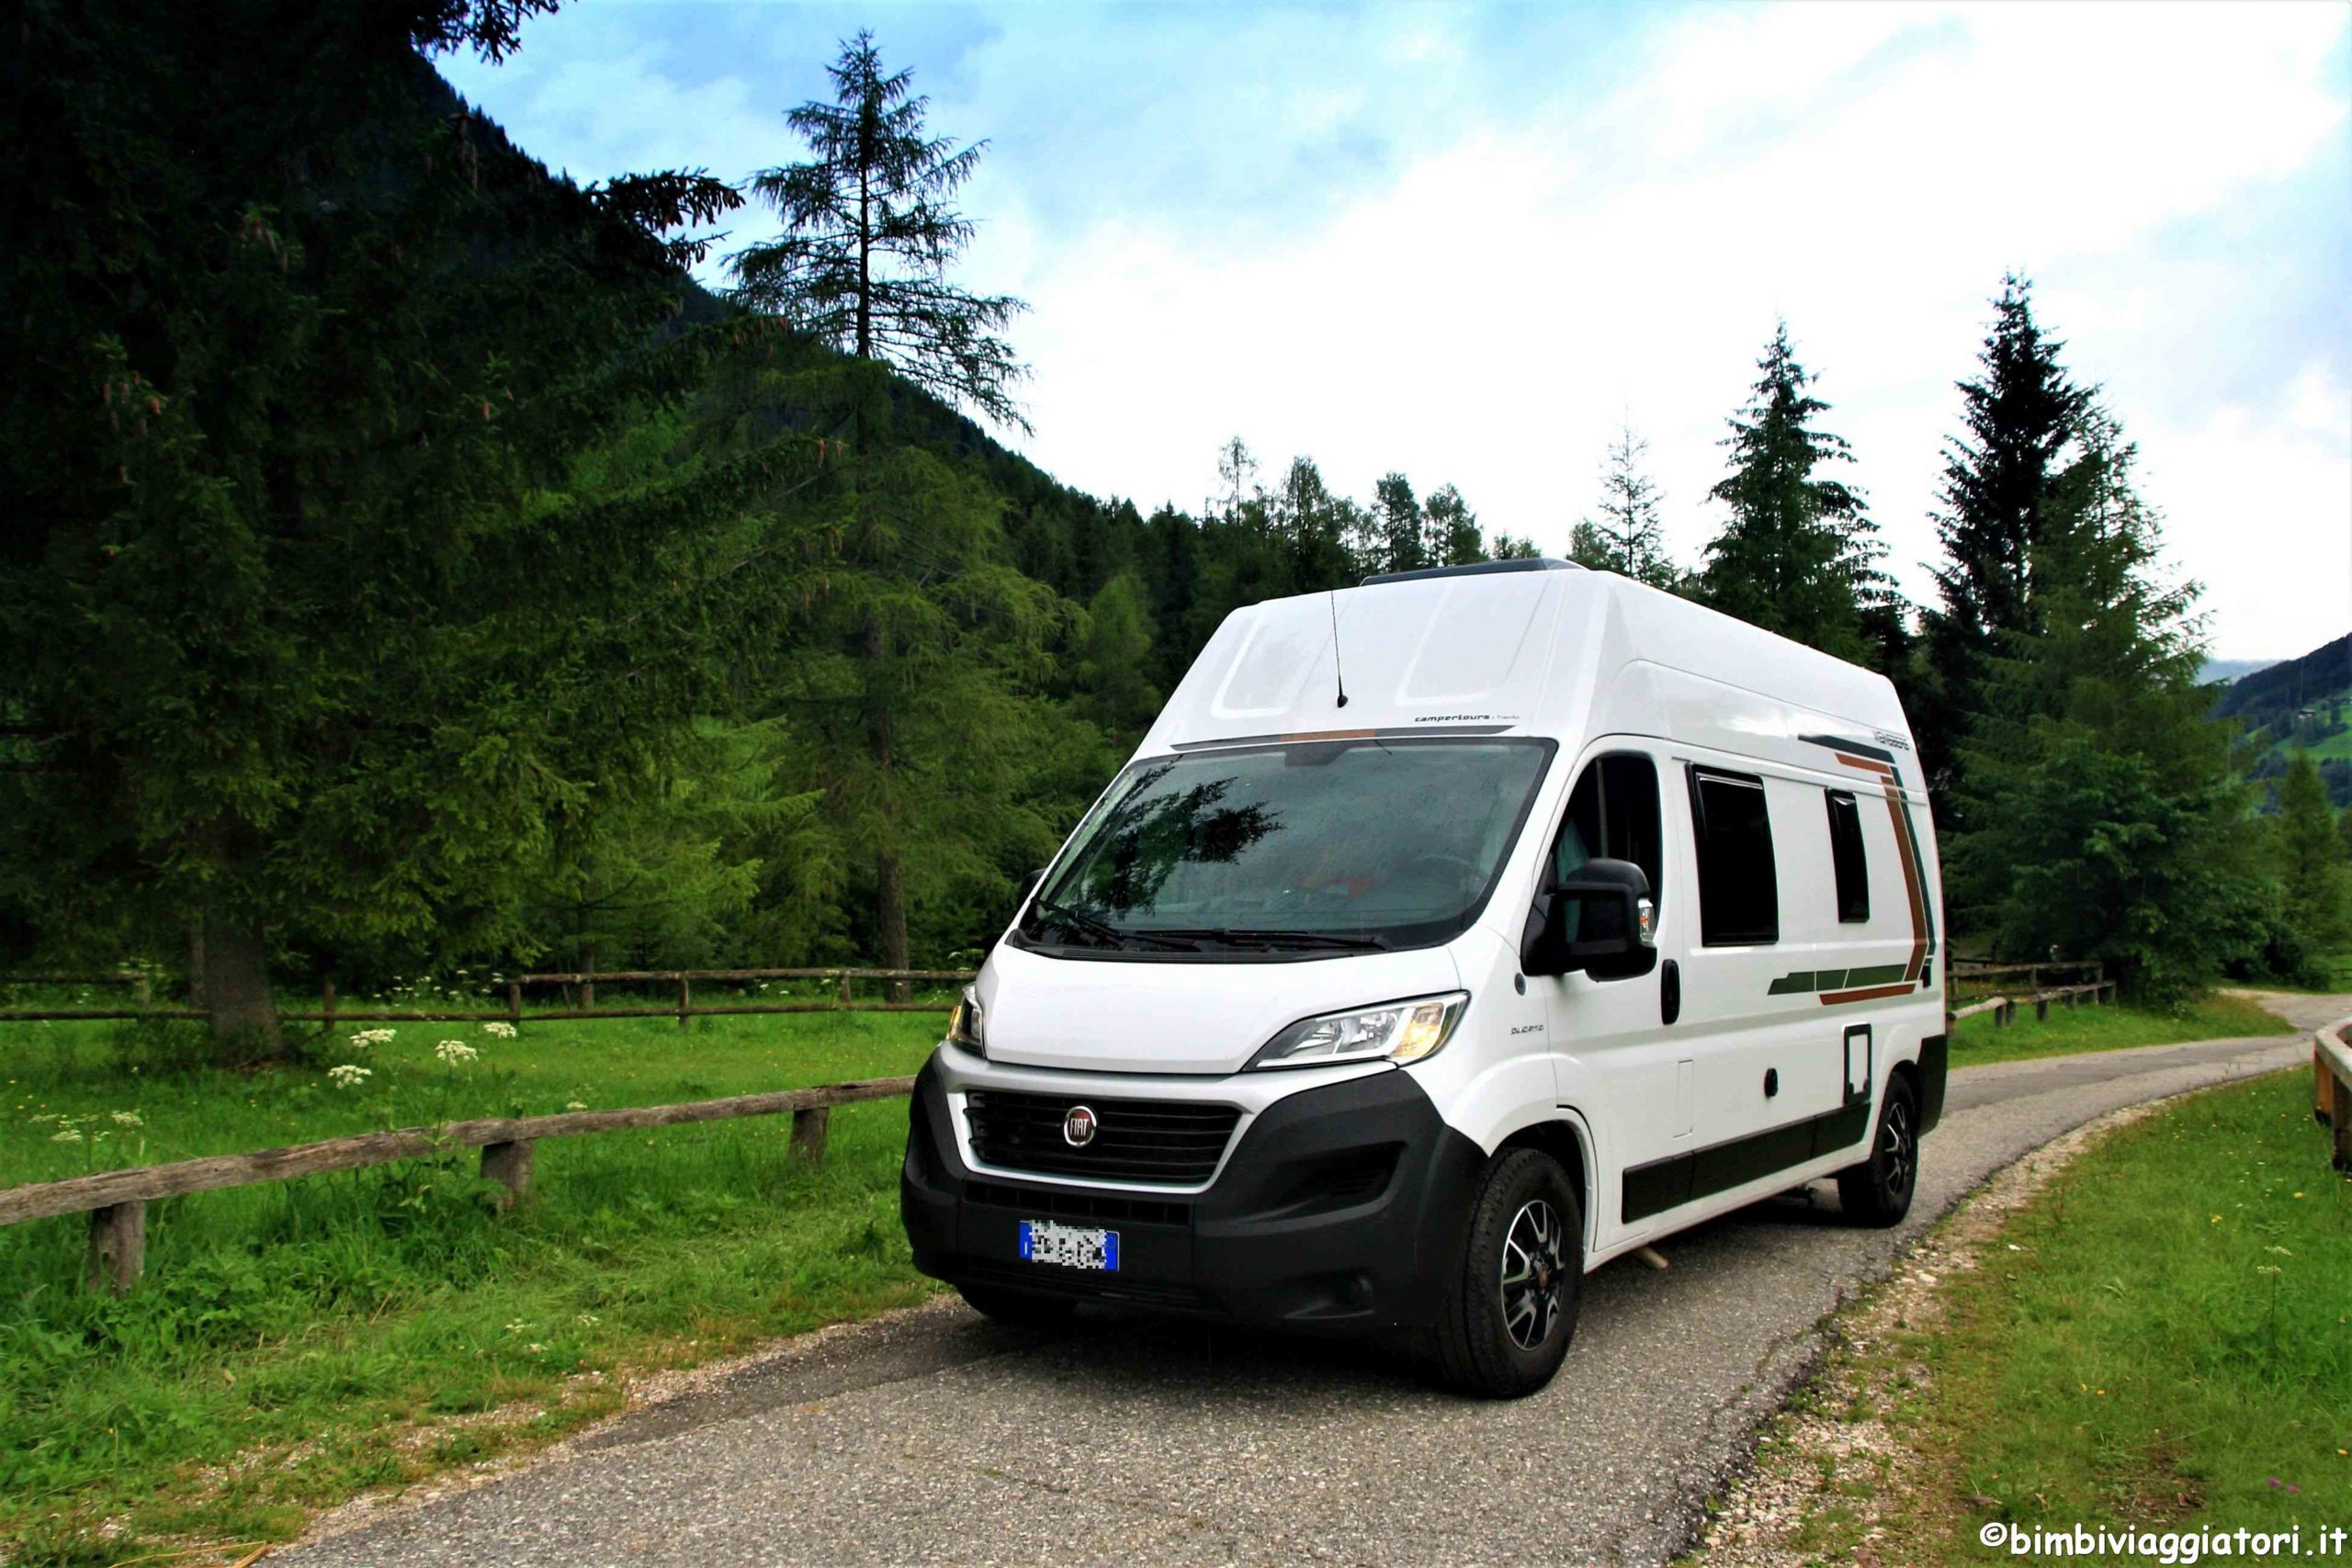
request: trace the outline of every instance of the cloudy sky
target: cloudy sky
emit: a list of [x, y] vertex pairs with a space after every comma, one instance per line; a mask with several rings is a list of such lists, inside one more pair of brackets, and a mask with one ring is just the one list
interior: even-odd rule
[[1274, 474], [1295, 453], [1363, 498], [1384, 471], [1460, 487], [1486, 525], [1559, 551], [1593, 499], [1601, 447], [1624, 416], [1649, 438], [1675, 553], [1692, 560], [1719, 519], [1702, 494], [1720, 472], [1723, 418], [1741, 401], [1776, 318], [1785, 318], [1857, 465], [1906, 590], [1925, 595], [1938, 462], [2004, 271], [2024, 270], [2078, 378], [2099, 384], [2143, 453], [2143, 490], [2165, 512], [2172, 569], [2202, 581], [2217, 655], [2291, 657], [2352, 627], [2352, 15], [2344, 4], [1670, 6], [1457, 6], [1359, 7], [576, 4], [526, 28], [522, 51], [500, 67], [450, 58], [444, 71], [536, 155], [585, 181], [632, 169], [695, 164], [729, 178], [799, 156], [782, 112], [827, 90], [821, 70], [840, 38], [864, 26], [931, 97], [933, 130], [991, 146], [963, 205], [983, 225], [962, 281], [1033, 303], [1015, 333], [1035, 435], [1012, 442], [1064, 480], [1096, 493], [1199, 507], [1222, 439], [1238, 433]]

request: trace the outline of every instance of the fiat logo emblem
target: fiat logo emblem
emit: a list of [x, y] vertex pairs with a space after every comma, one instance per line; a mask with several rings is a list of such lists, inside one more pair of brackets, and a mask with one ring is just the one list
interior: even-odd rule
[[1074, 1147], [1082, 1147], [1091, 1143], [1097, 1134], [1099, 1122], [1095, 1112], [1089, 1107], [1080, 1105], [1072, 1107], [1067, 1111], [1063, 1122], [1063, 1134], [1067, 1143]]

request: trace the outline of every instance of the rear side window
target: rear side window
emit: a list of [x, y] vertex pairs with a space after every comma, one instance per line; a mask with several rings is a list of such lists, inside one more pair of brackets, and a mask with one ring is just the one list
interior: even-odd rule
[[1778, 940], [1777, 875], [1770, 820], [1762, 779], [1693, 766], [1688, 772], [1698, 868], [1701, 934], [1703, 945], [1768, 944]]
[[1848, 791], [1826, 791], [1836, 880], [1838, 918], [1841, 922], [1862, 922], [1871, 918], [1866, 855], [1861, 832], [1860, 807], [1855, 796]]

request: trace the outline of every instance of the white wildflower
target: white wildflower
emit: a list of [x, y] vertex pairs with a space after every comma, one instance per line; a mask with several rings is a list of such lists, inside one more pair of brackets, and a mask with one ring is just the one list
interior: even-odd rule
[[583, 1312], [576, 1315], [575, 1321], [580, 1326], [591, 1328], [597, 1326], [602, 1322], [597, 1314]]
[[51, 1141], [62, 1144], [78, 1144], [84, 1142], [84, 1136], [79, 1128], [72, 1125], [66, 1125], [51, 1135]]
[[483, 1024], [483, 1032], [494, 1038], [504, 1040], [515, 1039], [518, 1032], [511, 1022], [492, 1021]]
[[435, 1046], [435, 1054], [444, 1063], [453, 1066], [475, 1061], [480, 1054], [473, 1046], [458, 1040], [444, 1040]]
[[330, 1068], [327, 1075], [339, 1089], [353, 1089], [358, 1087], [372, 1075], [370, 1069], [353, 1064], [342, 1064]]
[[143, 1120], [137, 1111], [116, 1111], [110, 1113], [110, 1118], [117, 1125], [129, 1128], [143, 1127]]
[[588, 1109], [586, 1103], [577, 1100], [566, 1101], [565, 1110], [569, 1111], [582, 1111]]
[[350, 1038], [350, 1044], [356, 1047], [365, 1048], [390, 1043], [394, 1037], [395, 1032], [391, 1027], [382, 1027], [356, 1032]]
[[505, 1332], [514, 1335], [520, 1335], [529, 1330], [533, 1325], [525, 1320], [512, 1320], [505, 1326]]

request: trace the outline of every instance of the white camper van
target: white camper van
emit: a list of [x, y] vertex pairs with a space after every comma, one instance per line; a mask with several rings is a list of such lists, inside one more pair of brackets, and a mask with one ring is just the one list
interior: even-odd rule
[[901, 1203], [917, 1265], [994, 1316], [1040, 1324], [1091, 1300], [1305, 1329], [1407, 1331], [1467, 1391], [1510, 1396], [1542, 1387], [1566, 1354], [1584, 1272], [1667, 1234], [1817, 1178], [1835, 1177], [1840, 1209], [1859, 1224], [1890, 1224], [1905, 1214], [1946, 1080], [1938, 866], [1920, 773], [1897, 696], [1882, 677], [1618, 576], [1532, 559], [1403, 574], [1235, 611], [1204, 649], [1135, 755], [1032, 886], [917, 1081]]

